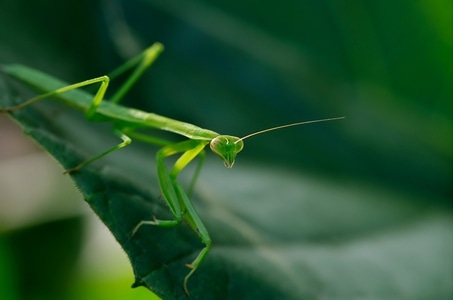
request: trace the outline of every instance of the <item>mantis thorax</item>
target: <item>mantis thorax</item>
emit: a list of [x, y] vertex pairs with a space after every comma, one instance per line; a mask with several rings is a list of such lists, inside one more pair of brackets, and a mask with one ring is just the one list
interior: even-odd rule
[[210, 145], [211, 150], [222, 158], [224, 162], [224, 164], [227, 168], [231, 168], [234, 163], [236, 155], [242, 150], [244, 145], [243, 141], [239, 138], [234, 136], [224, 135], [220, 135], [211, 140]]

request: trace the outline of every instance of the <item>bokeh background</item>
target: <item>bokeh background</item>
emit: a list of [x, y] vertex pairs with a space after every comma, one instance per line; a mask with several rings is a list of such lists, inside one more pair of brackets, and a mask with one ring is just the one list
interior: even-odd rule
[[[291, 122], [341, 116], [346, 116], [344, 120], [275, 132], [249, 140], [237, 163], [246, 162], [274, 168], [276, 178], [282, 170], [290, 170], [315, 178], [390, 195], [393, 201], [445, 212], [451, 222], [452, 180], [452, 85], [453, 62], [452, 3], [448, 1], [311, 1], [219, 1], [145, 0], [123, 1], [41, 1], [5, 0], [0, 3], [0, 64], [19, 63], [35, 67], [71, 82], [104, 74], [157, 40], [166, 46], [166, 51], [127, 99], [127, 104], [224, 133], [241, 136], [261, 129]], [[150, 297], [145, 289], [129, 290], [132, 279], [126, 258], [108, 233], [90, 213], [71, 183], [61, 175], [59, 167], [21, 134], [20, 130], [4, 116], [0, 116], [0, 282], [7, 299], [68, 299], [108, 297], [112, 299]]]

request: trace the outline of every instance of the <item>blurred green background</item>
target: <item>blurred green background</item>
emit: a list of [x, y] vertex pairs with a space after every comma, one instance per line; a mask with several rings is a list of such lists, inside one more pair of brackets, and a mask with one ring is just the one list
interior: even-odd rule
[[[452, 102], [453, 62], [452, 1], [288, 1], [278, 4], [273, 1], [159, 1], [155, 0], [115, 1], [41, 1], [5, 0], [0, 3], [0, 64], [22, 63], [55, 75], [71, 83], [104, 74], [155, 41], [161, 41], [167, 49], [127, 100], [126, 104], [192, 123], [223, 133], [241, 136], [261, 129], [291, 122], [341, 116], [346, 116], [345, 120], [280, 131], [249, 140], [237, 163], [249, 162], [274, 168], [276, 177], [283, 168], [339, 184], [396, 195], [394, 201], [445, 211], [451, 223], [452, 173]], [[21, 134], [4, 116], [0, 116], [0, 280], [3, 299], [149, 299], [149, 293], [143, 289], [129, 290], [132, 277], [126, 259], [109, 235], [92, 217], [77, 193], [60, 174], [60, 169], [28, 141], [19, 138]], [[110, 248], [117, 247], [120, 258], [98, 262]], [[45, 238], [45, 243], [32, 241], [37, 236]], [[121, 261], [117, 266], [111, 266], [112, 260]], [[38, 249], [33, 256], [28, 249]]]

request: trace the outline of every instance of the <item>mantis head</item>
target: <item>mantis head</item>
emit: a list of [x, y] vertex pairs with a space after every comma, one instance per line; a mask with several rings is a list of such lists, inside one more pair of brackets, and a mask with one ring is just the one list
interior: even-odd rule
[[252, 133], [240, 138], [234, 136], [224, 135], [220, 135], [211, 140], [210, 145], [211, 150], [222, 158], [226, 167], [230, 169], [233, 165], [237, 154], [243, 149], [244, 145], [243, 140], [250, 137], [271, 131], [281, 129], [288, 127], [297, 126], [306, 124], [313, 123], [342, 119], [345, 117], [338, 117], [334, 118], [322, 119], [317, 120], [307, 121], [294, 123], [278, 126], [266, 129]]
[[241, 138], [225, 135], [220, 135], [211, 140], [210, 145], [211, 150], [222, 158], [224, 162], [224, 164], [227, 168], [231, 168], [233, 166], [236, 156], [243, 148], [244, 144]]

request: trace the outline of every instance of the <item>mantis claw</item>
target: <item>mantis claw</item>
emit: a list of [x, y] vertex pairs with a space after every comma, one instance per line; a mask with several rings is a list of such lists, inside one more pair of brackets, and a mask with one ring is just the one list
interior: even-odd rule
[[187, 285], [188, 281], [188, 280], [193, 273], [196, 269], [192, 264], [186, 264], [187, 267], [191, 268], [191, 270], [184, 278], [183, 285], [184, 291], [187, 296], [190, 296]]

